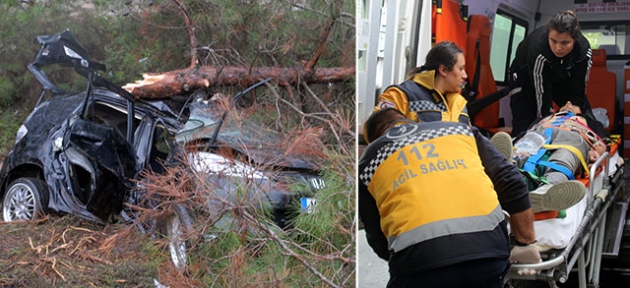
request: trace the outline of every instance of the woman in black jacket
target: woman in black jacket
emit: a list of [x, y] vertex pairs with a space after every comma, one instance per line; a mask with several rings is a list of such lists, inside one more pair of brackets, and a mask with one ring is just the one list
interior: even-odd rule
[[515, 58], [510, 68], [510, 86], [513, 92], [511, 97], [512, 121], [512, 136], [517, 136], [522, 132], [526, 131], [536, 118], [544, 117], [552, 113], [553, 101], [561, 108], [568, 101], [580, 107], [585, 114], [592, 116], [592, 111], [585, 92], [586, 83], [592, 63], [591, 56], [592, 54], [588, 40], [582, 35], [577, 18], [572, 11], [562, 11], [553, 16], [547, 25], [532, 32], [518, 46]]

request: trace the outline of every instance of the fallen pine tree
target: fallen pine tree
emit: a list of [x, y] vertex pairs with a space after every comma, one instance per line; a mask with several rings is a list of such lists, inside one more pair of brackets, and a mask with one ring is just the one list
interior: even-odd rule
[[189, 68], [161, 73], [143, 73], [143, 79], [122, 86], [136, 97], [154, 99], [189, 93], [197, 89], [218, 86], [237, 86], [247, 87], [268, 78], [279, 86], [297, 85], [301, 83], [311, 84], [316, 83], [327, 83], [351, 80], [354, 76], [355, 67], [322, 68], [314, 69], [306, 67], [291, 68], [265, 67], [248, 68], [244, 67], [224, 67], [218, 68], [206, 66]]
[[[199, 66], [199, 46], [195, 32], [195, 24], [191, 19], [186, 5], [180, 0], [172, 0], [179, 10], [185, 24], [188, 33], [190, 44], [190, 64], [188, 68], [160, 73], [143, 73], [143, 79], [122, 86], [136, 97], [153, 99], [169, 97], [175, 95], [189, 93], [198, 89], [219, 86], [236, 86], [247, 87], [266, 79], [270, 78], [272, 82], [282, 87], [297, 86], [304, 84], [329, 83], [353, 80], [355, 73], [355, 66], [341, 67], [330, 67], [316, 68], [317, 63], [329, 44], [333, 27], [343, 15], [341, 11], [344, 1], [336, 1], [331, 7], [328, 19], [322, 29], [317, 46], [308, 61], [304, 61], [302, 66], [287, 68], [279, 67]], [[299, 7], [305, 10], [309, 7]]]

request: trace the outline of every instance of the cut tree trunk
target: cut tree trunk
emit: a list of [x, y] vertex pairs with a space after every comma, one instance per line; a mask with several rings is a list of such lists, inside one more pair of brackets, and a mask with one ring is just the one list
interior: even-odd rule
[[152, 73], [143, 75], [143, 80], [139, 80], [134, 83], [127, 84], [122, 87], [138, 98], [155, 99], [190, 93], [198, 89], [214, 86], [237, 86], [247, 87], [270, 77], [271, 81], [281, 86], [296, 85], [300, 83], [327, 83], [351, 80], [355, 74], [355, 67], [343, 67], [310, 69], [303, 67], [294, 68], [260, 67], [249, 68], [243, 67], [226, 67], [218, 68], [207, 66], [177, 70], [158, 74]]

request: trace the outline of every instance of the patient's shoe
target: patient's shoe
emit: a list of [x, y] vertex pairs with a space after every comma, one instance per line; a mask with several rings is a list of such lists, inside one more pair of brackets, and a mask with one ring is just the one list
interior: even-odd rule
[[508, 133], [504, 132], [496, 132], [498, 133], [494, 134], [490, 140], [493, 145], [497, 148], [497, 150], [503, 154], [507, 160], [511, 162], [513, 158], [512, 154], [513, 150], [512, 139], [510, 135]]
[[546, 184], [529, 193], [530, 199], [534, 213], [543, 211], [564, 210], [576, 204], [584, 197], [586, 190], [584, 184], [576, 180], [571, 180], [569, 181], [565, 181], [555, 184]]

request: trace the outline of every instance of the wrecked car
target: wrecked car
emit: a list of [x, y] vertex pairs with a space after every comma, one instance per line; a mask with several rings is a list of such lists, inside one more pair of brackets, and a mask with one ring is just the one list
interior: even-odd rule
[[[92, 61], [85, 50], [68, 30], [58, 34], [37, 37], [42, 46], [34, 62], [27, 67], [44, 87], [37, 104], [18, 131], [13, 149], [6, 155], [0, 173], [0, 196], [2, 200], [2, 217], [3, 221], [34, 220], [50, 213], [70, 213], [91, 221], [105, 223], [122, 214], [125, 219], [133, 221], [134, 216], [124, 208], [128, 202], [143, 203], [141, 179], [144, 171], [150, 170], [157, 174], [170, 165], [189, 165], [187, 169], [205, 175], [204, 180], [228, 192], [232, 182], [225, 179], [234, 178], [256, 183], [256, 187], [272, 187], [250, 194], [271, 209], [273, 220], [280, 226], [286, 226], [293, 202], [298, 202], [306, 212], [315, 201], [315, 192], [325, 185], [318, 172], [320, 164], [315, 157], [303, 159], [279, 150], [279, 136], [273, 131], [229, 116], [228, 112], [214, 109], [209, 97], [198, 97], [204, 93], [185, 95], [175, 105], [162, 100], [137, 99], [127, 91], [103, 78], [97, 73], [105, 70], [105, 65]], [[72, 68], [87, 79], [87, 89], [79, 92], [67, 92], [53, 84], [41, 68], [51, 63]], [[178, 207], [167, 224], [167, 235], [177, 235], [179, 225], [173, 225], [172, 220], [185, 226], [191, 221], [184, 207]], [[173, 237], [171, 254], [176, 265], [186, 262], [185, 246]], [[188, 156], [189, 162], [173, 161], [181, 151]], [[228, 151], [234, 158], [228, 159], [217, 151]], [[274, 173], [269, 173], [260, 167], [271, 167]], [[232, 105], [247, 89], [232, 99]], [[214, 208], [209, 204], [206, 209]]]
[[[281, 228], [286, 225], [287, 207], [291, 207], [289, 202], [295, 200], [296, 193], [300, 195], [300, 205], [302, 211], [310, 210], [316, 201], [312, 196], [316, 191], [326, 187], [323, 179], [314, 172], [319, 170], [319, 160], [322, 156], [320, 146], [310, 145], [312, 149], [304, 148], [308, 144], [296, 145], [289, 139], [283, 138], [279, 133], [246, 118], [239, 117], [238, 112], [230, 109], [247, 90], [234, 96], [231, 100], [221, 99], [220, 94], [214, 95], [209, 99], [202, 97], [197, 98], [189, 105], [190, 116], [183, 129], [179, 130], [175, 136], [176, 143], [194, 147], [188, 155], [188, 162], [195, 171], [205, 173], [206, 184], [213, 184], [214, 193], [223, 193], [224, 197], [238, 188], [232, 186], [242, 184], [241, 181], [225, 181], [224, 178], [235, 177], [241, 179], [245, 177], [256, 182], [251, 186], [249, 193], [254, 193], [253, 188], [266, 187], [264, 197], [273, 205], [274, 219]], [[291, 191], [292, 186], [306, 183], [300, 192]], [[227, 153], [220, 155], [216, 152], [228, 148]], [[265, 82], [263, 81], [249, 88], [253, 89]], [[228, 161], [225, 157], [232, 159]]]

